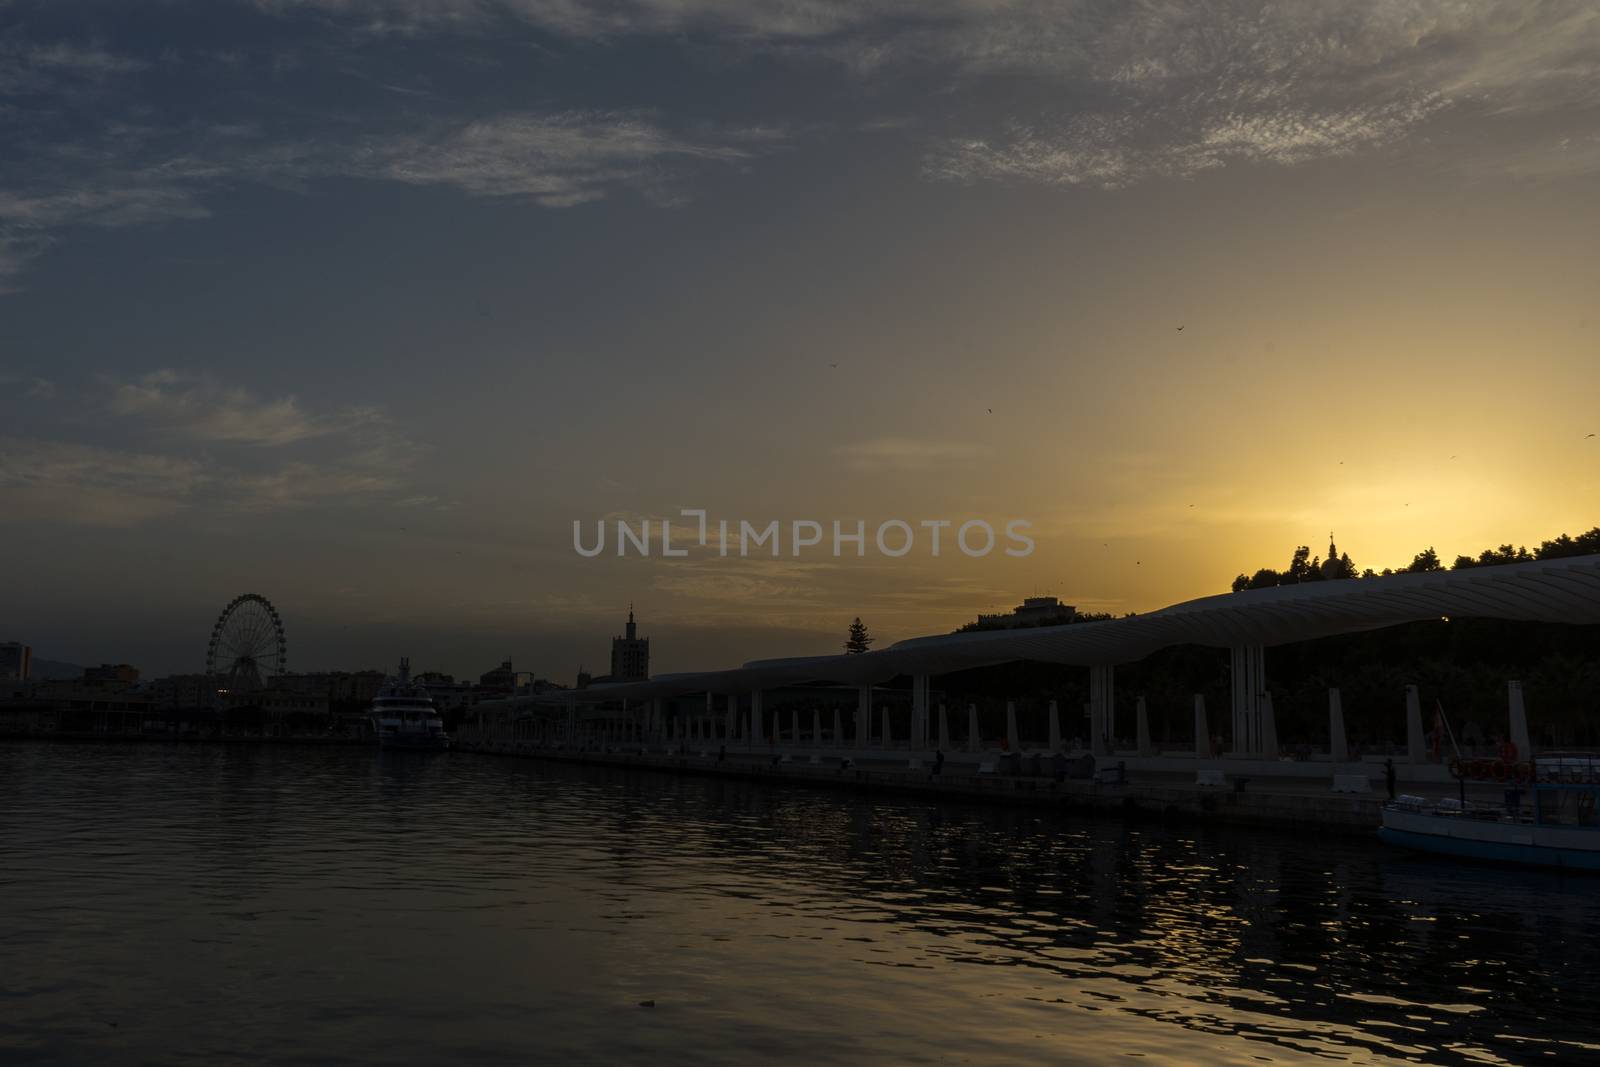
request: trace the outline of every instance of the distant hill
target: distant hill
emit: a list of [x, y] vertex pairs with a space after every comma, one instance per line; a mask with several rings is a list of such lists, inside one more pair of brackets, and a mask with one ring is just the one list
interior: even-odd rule
[[30, 680], [74, 680], [82, 677], [84, 669], [81, 665], [57, 661], [34, 658], [30, 662], [29, 676]]

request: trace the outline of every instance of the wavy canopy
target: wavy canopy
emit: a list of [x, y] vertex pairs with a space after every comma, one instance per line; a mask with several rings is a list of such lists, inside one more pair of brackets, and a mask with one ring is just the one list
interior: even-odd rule
[[702, 692], [731, 693], [806, 683], [876, 684], [903, 674], [939, 674], [1023, 659], [1083, 666], [1132, 662], [1160, 648], [1183, 643], [1213, 646], [1276, 645], [1442, 617], [1478, 617], [1580, 624], [1600, 622], [1600, 554], [1463, 570], [1317, 582], [1210, 596], [1122, 619], [1039, 628], [966, 633], [909, 639], [871, 653], [752, 661], [737, 669], [662, 675], [644, 682], [596, 686], [566, 695], [585, 701], [621, 699], [637, 700]]

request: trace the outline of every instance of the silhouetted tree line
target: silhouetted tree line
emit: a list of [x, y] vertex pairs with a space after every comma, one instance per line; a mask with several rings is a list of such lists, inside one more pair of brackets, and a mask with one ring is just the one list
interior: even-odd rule
[[1060, 612], [1021, 622], [1008, 622], [1001, 619], [979, 619], [960, 626], [954, 633], [976, 632], [1009, 629], [1026, 629], [1088, 622], [1105, 621], [1117, 617], [1110, 613], [1098, 612], [1076, 612], [1071, 609], [1064, 609]]
[[[1522, 680], [1533, 736], [1540, 746], [1600, 745], [1600, 627], [1477, 618], [1419, 621], [1381, 630], [1347, 634], [1268, 648], [1265, 680], [1273, 696], [1279, 736], [1288, 750], [1298, 745], [1324, 751], [1328, 743], [1327, 689], [1339, 687], [1350, 743], [1371, 748], [1405, 744], [1404, 686], [1418, 685], [1427, 724], [1437, 701], [1463, 744], [1486, 745], [1507, 731], [1507, 680]], [[1146, 698], [1153, 738], [1164, 748], [1186, 748], [1193, 743], [1193, 695], [1205, 696], [1211, 734], [1227, 737], [1230, 719], [1229, 656], [1225, 649], [1181, 644], [1161, 649], [1136, 662], [1116, 666], [1116, 733], [1130, 746], [1134, 735], [1134, 705], [1140, 694]], [[979, 706], [985, 733], [994, 737], [1003, 728], [1005, 701], [1015, 700], [1023, 736], [1040, 740], [1046, 735], [1048, 701], [1058, 701], [1063, 732], [1069, 738], [1086, 736], [1087, 669], [1035, 662], [1014, 662], [950, 674], [935, 682], [959, 730], [968, 702]], [[1265, 569], [1235, 579], [1233, 590], [1315, 581], [1368, 578], [1397, 572], [1362, 570], [1332, 544], [1326, 560], [1299, 546], [1285, 571]], [[1600, 526], [1576, 537], [1563, 534], [1533, 549], [1506, 545], [1455, 558], [1450, 570], [1600, 553]], [[1437, 572], [1447, 569], [1431, 545], [1400, 572]], [[1087, 613], [1047, 625], [1108, 620], [1110, 613]], [[970, 622], [960, 632], [993, 628]]]
[[[1338, 554], [1334, 543], [1330, 540], [1328, 559], [1313, 557], [1308, 546], [1299, 546], [1294, 552], [1288, 567], [1282, 571], [1263, 567], [1252, 575], [1240, 574], [1232, 582], [1233, 592], [1313, 581], [1377, 577], [1400, 573], [1437, 572], [1445, 569], [1434, 547], [1430, 546], [1415, 555], [1410, 564], [1398, 570], [1386, 567], [1379, 572], [1369, 568], [1358, 573], [1348, 554]], [[1483, 550], [1477, 557], [1457, 555], [1450, 569], [1454, 570], [1600, 553], [1600, 526], [1576, 537], [1565, 534], [1543, 542], [1532, 553], [1524, 546], [1513, 547], [1509, 544]]]

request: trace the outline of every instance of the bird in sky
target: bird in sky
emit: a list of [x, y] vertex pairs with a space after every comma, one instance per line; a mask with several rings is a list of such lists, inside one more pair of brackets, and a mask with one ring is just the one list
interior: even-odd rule
[[1184, 325], [1181, 325], [1176, 328], [1180, 333], [1184, 328]]
[[840, 365], [836, 362], [831, 362], [829, 367], [836, 368]]
[[1595, 433], [1590, 433], [1588, 434], [1587, 434], [1585, 439], [1597, 437]]
[[993, 409], [991, 408], [987, 408], [988, 413], [992, 414], [993, 413]]

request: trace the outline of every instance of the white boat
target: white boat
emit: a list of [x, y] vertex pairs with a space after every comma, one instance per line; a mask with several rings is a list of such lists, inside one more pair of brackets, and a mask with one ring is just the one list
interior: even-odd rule
[[1600, 871], [1600, 757], [1586, 754], [1550, 755], [1519, 763], [1497, 761], [1468, 761], [1453, 768], [1462, 780], [1491, 780], [1506, 787], [1508, 802], [1502, 806], [1478, 804], [1455, 798], [1432, 802], [1416, 796], [1402, 796], [1384, 805], [1379, 836], [1387, 842], [1429, 852], [1504, 863]]
[[426, 688], [410, 678], [409, 659], [402, 657], [397, 675], [387, 680], [373, 701], [370, 715], [380, 749], [446, 750], [451, 744], [441, 719]]

